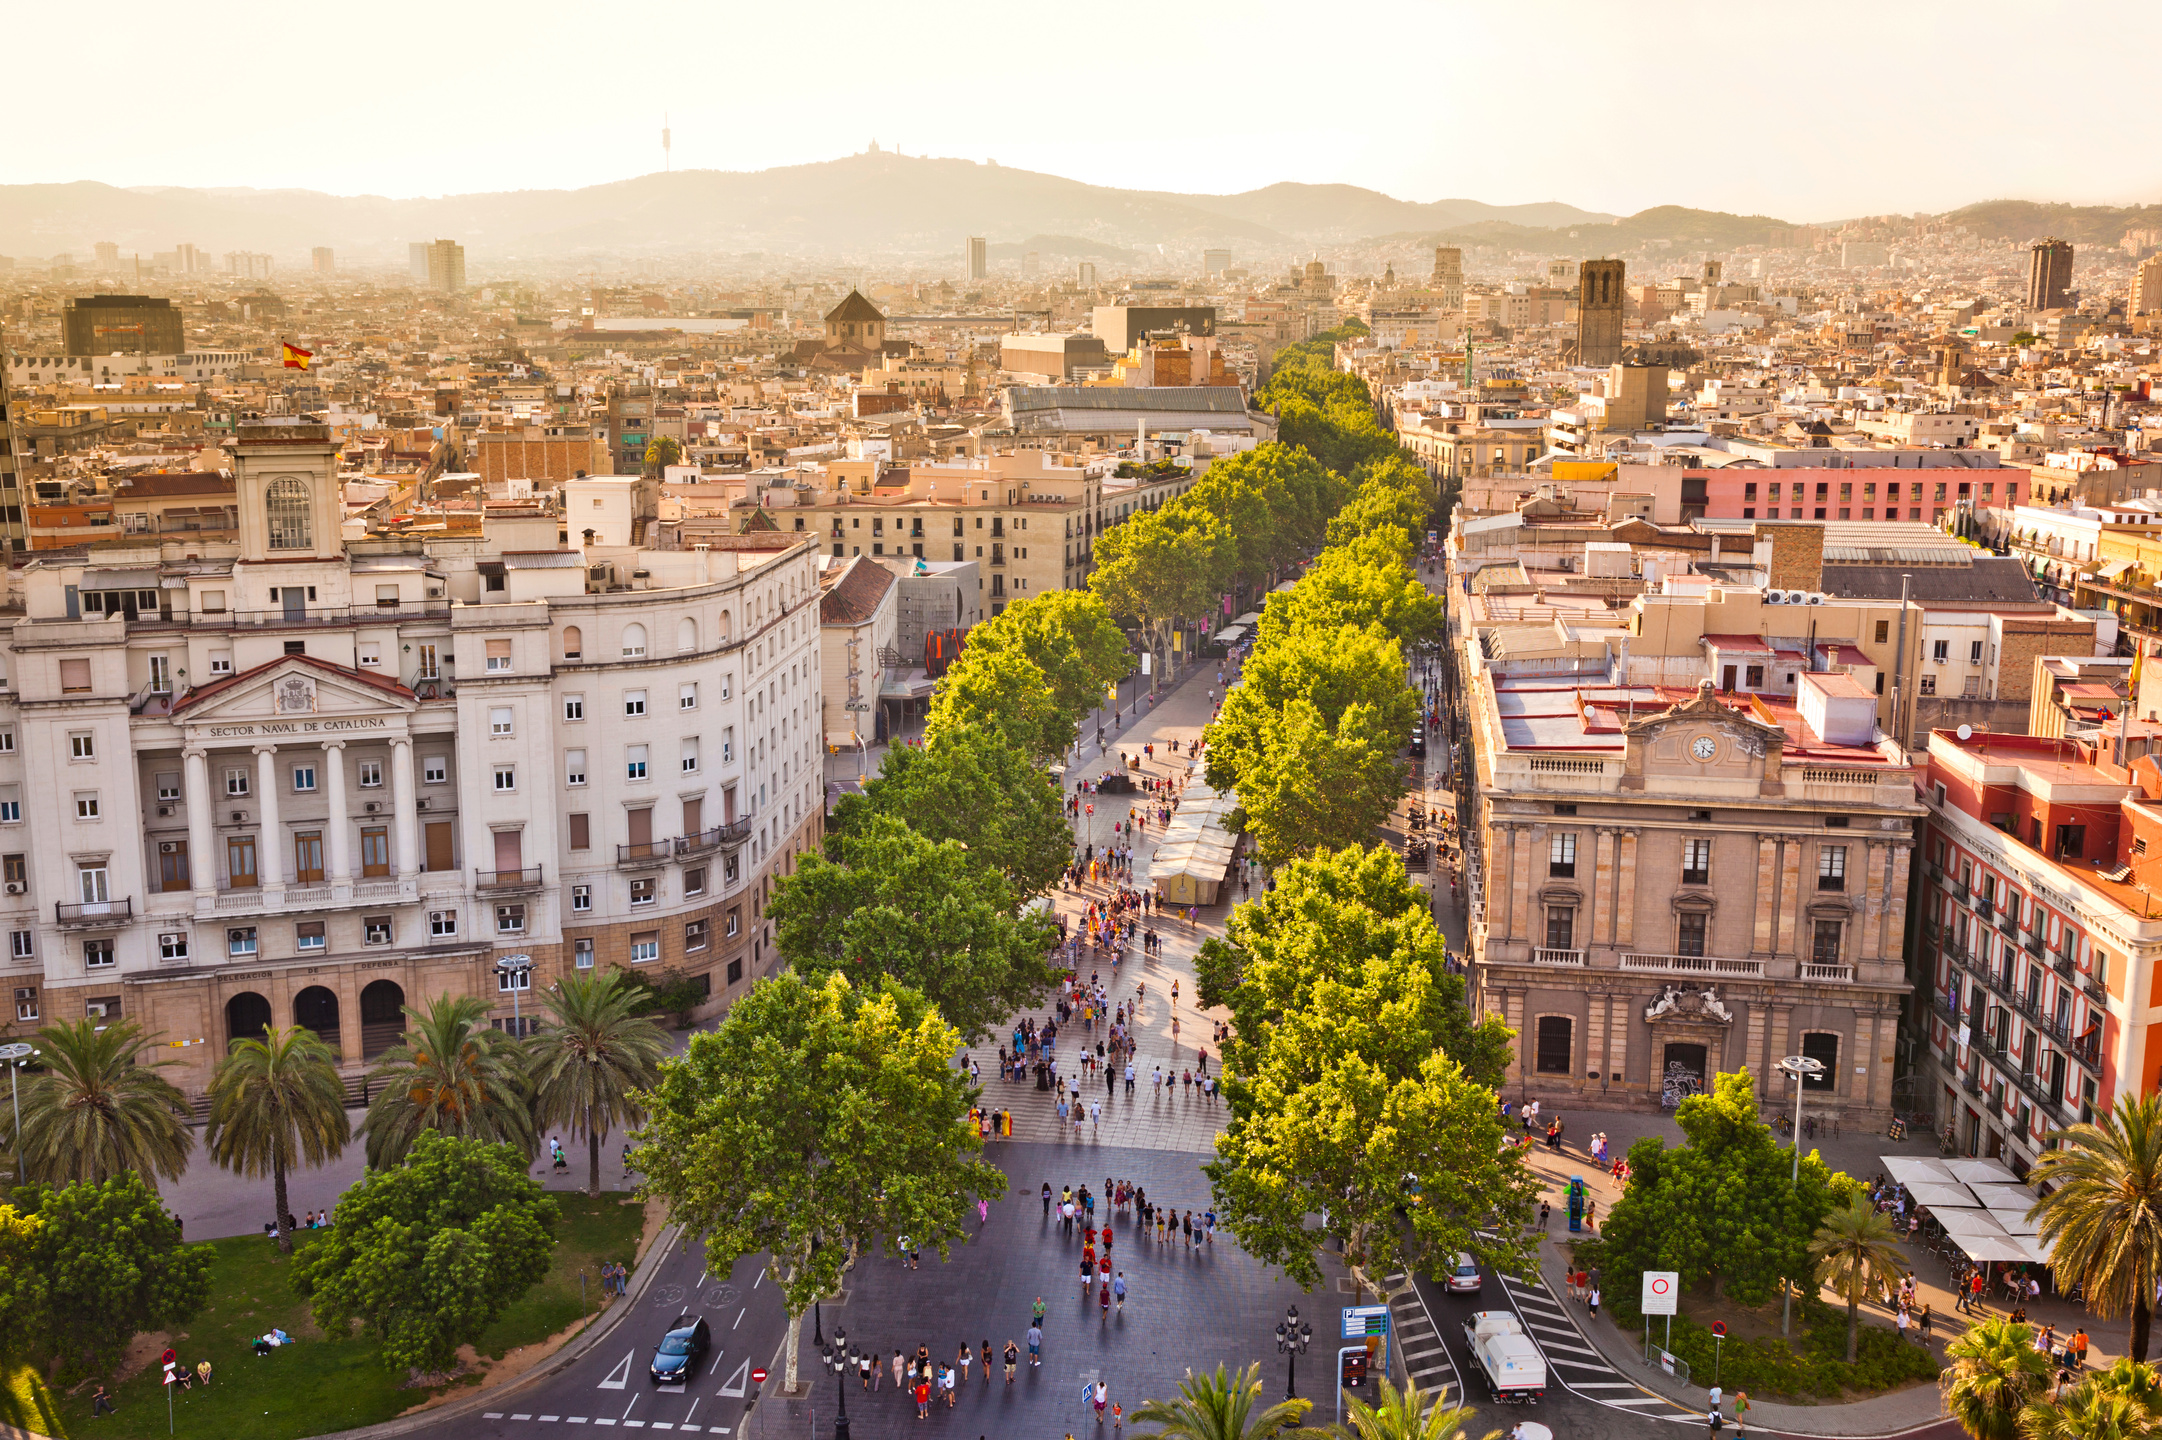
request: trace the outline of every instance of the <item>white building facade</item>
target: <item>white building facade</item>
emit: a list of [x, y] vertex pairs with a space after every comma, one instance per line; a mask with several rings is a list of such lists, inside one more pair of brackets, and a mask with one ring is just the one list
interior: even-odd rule
[[512, 952], [532, 957], [531, 990], [578, 970], [681, 971], [715, 1011], [774, 964], [765, 908], [772, 884], [820, 834], [818, 588], [810, 547], [786, 535], [743, 537], [746, 549], [663, 551], [559, 543], [558, 518], [534, 512], [459, 538], [342, 541], [333, 438], [318, 424], [245, 424], [235, 438], [238, 544], [173, 542], [42, 556], [17, 572], [0, 625], [0, 912], [14, 1031], [88, 1015], [132, 1019], [183, 1050], [171, 1077], [196, 1094], [231, 1040], [298, 1023], [325, 1036], [353, 1082], [403, 1028], [402, 1009], [445, 993], [487, 996], [502, 1027], [534, 1015], [496, 961]]

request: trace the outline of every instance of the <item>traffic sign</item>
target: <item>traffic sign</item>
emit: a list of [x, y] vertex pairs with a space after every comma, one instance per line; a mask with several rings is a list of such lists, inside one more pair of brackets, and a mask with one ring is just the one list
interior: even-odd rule
[[1382, 1336], [1388, 1334], [1390, 1313], [1387, 1305], [1374, 1305], [1342, 1308], [1342, 1336], [1347, 1339], [1357, 1339], [1373, 1336]]
[[1677, 1313], [1678, 1289], [1678, 1271], [1645, 1271], [1642, 1275], [1642, 1296], [1639, 1308], [1641, 1314], [1671, 1316]]
[[1722, 1321], [1715, 1321], [1710, 1325], [1711, 1332], [1715, 1339], [1723, 1339], [1727, 1333], [1726, 1324]]
[[750, 1376], [754, 1384], [761, 1384], [767, 1379], [768, 1371], [761, 1367], [752, 1369]]

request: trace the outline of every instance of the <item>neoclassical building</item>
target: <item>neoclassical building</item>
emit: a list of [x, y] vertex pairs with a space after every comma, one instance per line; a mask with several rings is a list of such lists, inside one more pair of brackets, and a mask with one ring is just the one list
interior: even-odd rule
[[[808, 543], [779, 533], [742, 537], [730, 548], [659, 552], [635, 545], [634, 478], [568, 481], [560, 513], [534, 509], [431, 535], [369, 536], [344, 516], [328, 430], [310, 423], [245, 423], [234, 440], [238, 543], [171, 542], [42, 555], [10, 573], [0, 628], [0, 916], [13, 1032], [84, 1016], [135, 1019], [176, 1047], [175, 1081], [196, 1094], [231, 1038], [298, 1023], [330, 1040], [353, 1083], [402, 1030], [401, 1007], [443, 993], [484, 995], [499, 1025], [533, 1024], [530, 992], [588, 967], [684, 971], [716, 1009], [773, 964], [765, 900], [820, 827], [817, 561]], [[514, 953], [534, 962], [524, 980], [496, 963]]]
[[1798, 699], [1608, 684], [1600, 667], [1585, 675], [1518, 670], [1475, 638], [1467, 647], [1470, 736], [1481, 796], [1472, 843], [1480, 847], [1472, 933], [1475, 1006], [1518, 1030], [1518, 1048], [1505, 1095], [1546, 1100], [1549, 1108], [1670, 1108], [1718, 1073], [1748, 1066], [1763, 1097], [1791, 1105], [1791, 1086], [1770, 1074], [1784, 1056], [1805, 1054], [1825, 1066], [1811, 1106], [1872, 1120], [1889, 1110], [1898, 1017], [1908, 988], [1902, 958], [1908, 876], [1918, 816], [1911, 769], [1873, 737], [1872, 696], [1845, 676], [1802, 674]]

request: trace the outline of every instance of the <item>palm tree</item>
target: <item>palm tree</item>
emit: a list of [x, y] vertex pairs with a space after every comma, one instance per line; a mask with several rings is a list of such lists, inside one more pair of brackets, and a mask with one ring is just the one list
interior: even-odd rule
[[382, 1085], [364, 1120], [367, 1166], [376, 1170], [400, 1163], [422, 1131], [432, 1130], [456, 1137], [515, 1144], [530, 1159], [535, 1147], [524, 1054], [518, 1040], [484, 1025], [488, 1006], [479, 998], [444, 995], [430, 1002], [425, 1012], [404, 1006], [410, 1025], [399, 1043], [385, 1051], [370, 1076]]
[[42, 1072], [21, 1086], [21, 1150], [26, 1179], [62, 1185], [78, 1181], [99, 1183], [128, 1170], [137, 1171], [154, 1190], [159, 1176], [177, 1181], [185, 1171], [193, 1139], [186, 1126], [192, 1112], [184, 1093], [157, 1072], [172, 1061], [145, 1057], [152, 1046], [132, 1020], [101, 1027], [87, 1017], [77, 1023], [46, 1026], [37, 1036]]
[[1808, 1253], [1816, 1263], [1815, 1281], [1846, 1300], [1849, 1320], [1846, 1361], [1853, 1363], [1857, 1357], [1860, 1301], [1873, 1289], [1888, 1290], [1899, 1283], [1905, 1270], [1904, 1256], [1898, 1247], [1898, 1238], [1888, 1219], [1872, 1207], [1865, 1197], [1856, 1196], [1847, 1206], [1830, 1212], [1816, 1232]]
[[2105, 1389], [2091, 1381], [2071, 1389], [2062, 1400], [2035, 1398], [2024, 1407], [2019, 1418], [2019, 1432], [2024, 1440], [2142, 1440], [2151, 1433], [2155, 1416], [2136, 1399], [2125, 1393]]
[[2028, 1403], [2042, 1393], [2050, 1374], [2050, 1358], [2034, 1349], [2032, 1326], [1993, 1317], [1976, 1322], [1946, 1346], [1947, 1365], [1938, 1377], [1946, 1411], [1973, 1440], [2018, 1440], [2020, 1416]]
[[219, 1165], [249, 1178], [273, 1178], [276, 1235], [281, 1252], [291, 1253], [287, 1188], [287, 1172], [298, 1165], [321, 1166], [342, 1152], [351, 1135], [336, 1058], [315, 1032], [297, 1025], [282, 1031], [267, 1031], [264, 1039], [238, 1041], [217, 1068], [210, 1084], [211, 1111], [204, 1138], [206, 1148]]
[[[1171, 1401], [1149, 1400], [1133, 1412], [1133, 1424], [1157, 1426], [1148, 1440], [1267, 1440], [1306, 1417], [1312, 1402], [1301, 1399], [1283, 1400], [1254, 1415], [1253, 1411], [1262, 1390], [1258, 1362], [1235, 1374], [1220, 1363], [1212, 1372], [1197, 1376], [1190, 1370], [1180, 1386], [1180, 1398]], [[1317, 1440], [1326, 1433], [1302, 1427], [1288, 1430], [1288, 1440]]]
[[2129, 1356], [2145, 1362], [2157, 1283], [2162, 1280], [2162, 1098], [2151, 1094], [2121, 1099], [2100, 1122], [2076, 1124], [2055, 1134], [2062, 1147], [2044, 1152], [2029, 1178], [2049, 1191], [2030, 1210], [2044, 1248], [2054, 1244], [2050, 1262], [2060, 1292], [2083, 1285], [2088, 1310], [2104, 1319], [2131, 1313]]
[[[1446, 1387], [1436, 1392], [1423, 1392], [1416, 1382], [1408, 1382], [1400, 1391], [1384, 1378], [1379, 1380], [1373, 1406], [1358, 1398], [1347, 1399], [1350, 1424], [1331, 1426], [1328, 1433], [1337, 1440], [1465, 1440], [1467, 1425], [1478, 1418], [1474, 1407], [1449, 1405]], [[1495, 1440], [1502, 1432], [1498, 1429], [1489, 1431], [1484, 1440]]]
[[540, 997], [554, 1022], [528, 1043], [536, 1120], [543, 1127], [562, 1125], [585, 1137], [589, 1148], [589, 1195], [600, 1194], [600, 1146], [613, 1126], [635, 1124], [645, 1115], [632, 1094], [657, 1082], [659, 1061], [669, 1048], [669, 1037], [657, 1023], [632, 1013], [641, 995], [619, 970], [605, 973], [572, 974]]
[[2126, 1357], [2119, 1357], [2109, 1369], [2098, 1372], [2088, 1378], [2088, 1384], [2109, 1393], [2123, 1395], [2143, 1410], [2148, 1417], [2150, 1426], [2162, 1421], [2162, 1379], [2154, 1368]]

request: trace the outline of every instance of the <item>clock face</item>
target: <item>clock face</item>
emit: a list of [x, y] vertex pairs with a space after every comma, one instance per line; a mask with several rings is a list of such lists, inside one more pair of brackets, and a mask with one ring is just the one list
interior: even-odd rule
[[1706, 735], [1697, 737], [1691, 744], [1690, 749], [1694, 757], [1701, 762], [1708, 762], [1716, 752], [1717, 744], [1713, 737]]

